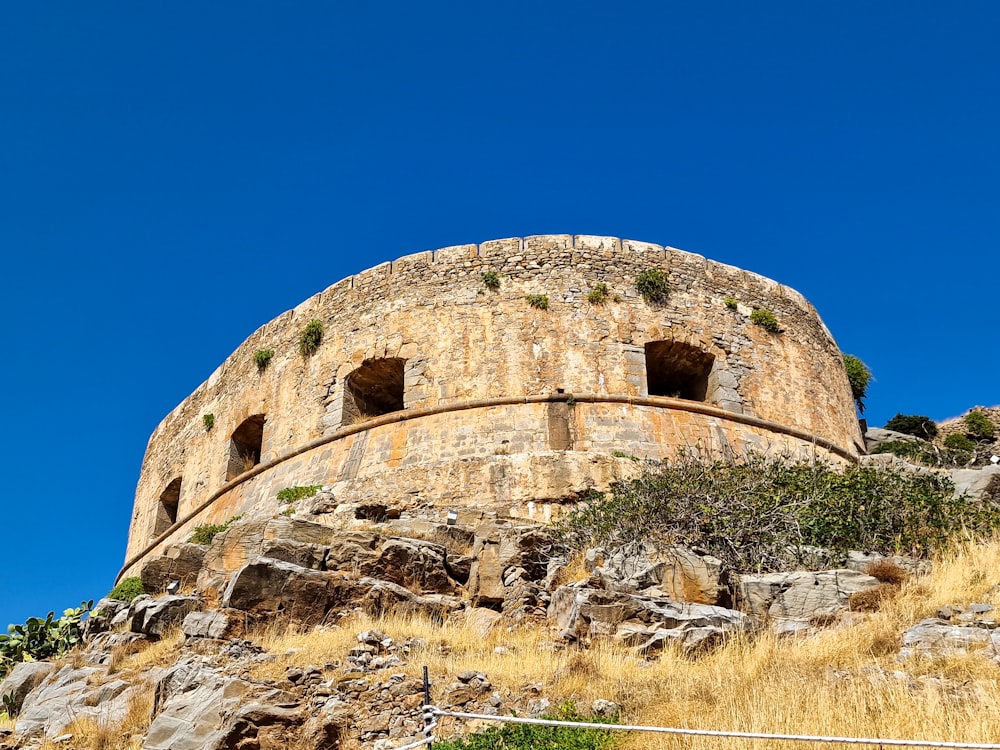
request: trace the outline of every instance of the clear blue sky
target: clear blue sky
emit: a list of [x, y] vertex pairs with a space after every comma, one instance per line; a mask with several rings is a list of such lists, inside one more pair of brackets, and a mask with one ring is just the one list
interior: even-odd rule
[[0, 538], [0, 626], [106, 594], [122, 561], [133, 493], [147, 438], [157, 423], [258, 326], [349, 273], [410, 252], [501, 237], [545, 233], [607, 234], [667, 244], [762, 273], [798, 289], [815, 304], [844, 351], [862, 356], [875, 373], [867, 416], [878, 425], [899, 411], [943, 418], [998, 401], [997, 244], [1000, 237], [1000, 5], [990, 2], [715, 2], [590, 3], [580, 1], [523, 3], [8, 2], [0, 5], [0, 253], [3, 260], [2, 477], [3, 523]]

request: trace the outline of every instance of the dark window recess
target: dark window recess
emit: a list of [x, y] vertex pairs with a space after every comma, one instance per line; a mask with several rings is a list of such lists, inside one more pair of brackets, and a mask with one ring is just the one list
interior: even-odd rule
[[708, 393], [708, 380], [714, 361], [713, 355], [698, 348], [682, 342], [670, 341], [656, 341], [645, 343], [645, 358], [647, 378], [648, 394], [654, 396], [666, 396], [697, 401], [705, 401]]
[[153, 532], [154, 537], [159, 536], [175, 523], [177, 519], [182, 480], [179, 476], [170, 482], [161, 494], [158, 502]]
[[344, 409], [343, 424], [349, 424], [404, 409], [404, 370], [405, 360], [400, 358], [366, 359], [362, 365], [348, 375], [345, 380]]
[[253, 415], [246, 420], [233, 432], [230, 442], [226, 479], [228, 481], [244, 473], [260, 463], [261, 458], [265, 415]]

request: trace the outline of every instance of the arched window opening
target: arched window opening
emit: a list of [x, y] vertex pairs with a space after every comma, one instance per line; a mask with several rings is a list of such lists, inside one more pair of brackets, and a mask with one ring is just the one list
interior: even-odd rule
[[182, 478], [178, 477], [171, 481], [160, 495], [156, 511], [153, 533], [154, 538], [161, 535], [177, 521]]
[[260, 463], [261, 458], [265, 415], [253, 415], [243, 422], [232, 434], [230, 443], [226, 479], [228, 481], [244, 473]]
[[709, 389], [709, 377], [714, 361], [714, 355], [684, 342], [672, 341], [654, 341], [645, 344], [645, 355], [648, 395], [665, 396], [705, 402]]
[[401, 358], [366, 359], [362, 365], [348, 375], [345, 380], [343, 424], [349, 424], [404, 409], [404, 370], [405, 360]]

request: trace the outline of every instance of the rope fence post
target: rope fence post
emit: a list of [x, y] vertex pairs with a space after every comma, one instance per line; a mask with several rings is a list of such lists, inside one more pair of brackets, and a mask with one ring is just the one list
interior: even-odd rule
[[430, 750], [433, 748], [432, 726], [436, 718], [428, 710], [431, 705], [429, 673], [426, 664], [423, 668], [424, 712], [424, 719], [425, 725], [424, 730], [429, 739], [427, 746]]

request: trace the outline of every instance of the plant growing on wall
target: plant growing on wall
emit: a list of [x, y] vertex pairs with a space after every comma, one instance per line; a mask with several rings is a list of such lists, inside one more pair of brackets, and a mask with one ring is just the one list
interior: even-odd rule
[[529, 305], [534, 308], [543, 310], [547, 310], [549, 306], [549, 300], [548, 295], [542, 294], [538, 295], [527, 295], [526, 299]]
[[313, 320], [306, 325], [302, 332], [299, 343], [300, 353], [304, 356], [310, 356], [317, 351], [322, 340], [324, 330], [322, 322], [318, 320]]
[[750, 318], [751, 322], [767, 331], [774, 333], [780, 333], [782, 330], [775, 315], [771, 311], [764, 309], [756, 309], [751, 314]]
[[648, 303], [659, 303], [665, 301], [667, 297], [669, 289], [668, 277], [666, 273], [659, 269], [651, 268], [641, 272], [636, 276], [635, 285], [637, 290]]
[[501, 282], [499, 274], [493, 270], [489, 270], [482, 272], [481, 277], [482, 282], [486, 288], [494, 291], [500, 289]]
[[860, 413], [864, 413], [865, 406], [863, 400], [866, 396], [867, 388], [872, 376], [870, 369], [857, 356], [843, 353], [842, 357], [854, 400]]
[[600, 305], [605, 303], [610, 297], [610, 293], [608, 285], [603, 282], [595, 283], [587, 294], [587, 300], [592, 304]]
[[728, 296], [724, 298], [724, 303], [727, 308], [731, 310], [737, 310], [738, 306], [738, 302], [733, 296]]
[[192, 536], [189, 541], [196, 544], [203, 545], [207, 545], [211, 543], [215, 536], [229, 528], [231, 524], [242, 518], [242, 515], [238, 515], [231, 518], [222, 524], [207, 524], [199, 525], [194, 528]]
[[215, 421], [214, 413], [207, 413], [203, 415], [203, 421], [204, 427], [206, 431], [211, 430], [214, 425]]
[[309, 486], [297, 486], [287, 487], [281, 490], [277, 494], [277, 499], [283, 503], [291, 503], [306, 498], [314, 496], [323, 487], [320, 485], [313, 485]]
[[259, 371], [263, 371], [267, 367], [274, 355], [274, 349], [258, 349], [253, 355], [253, 360]]

